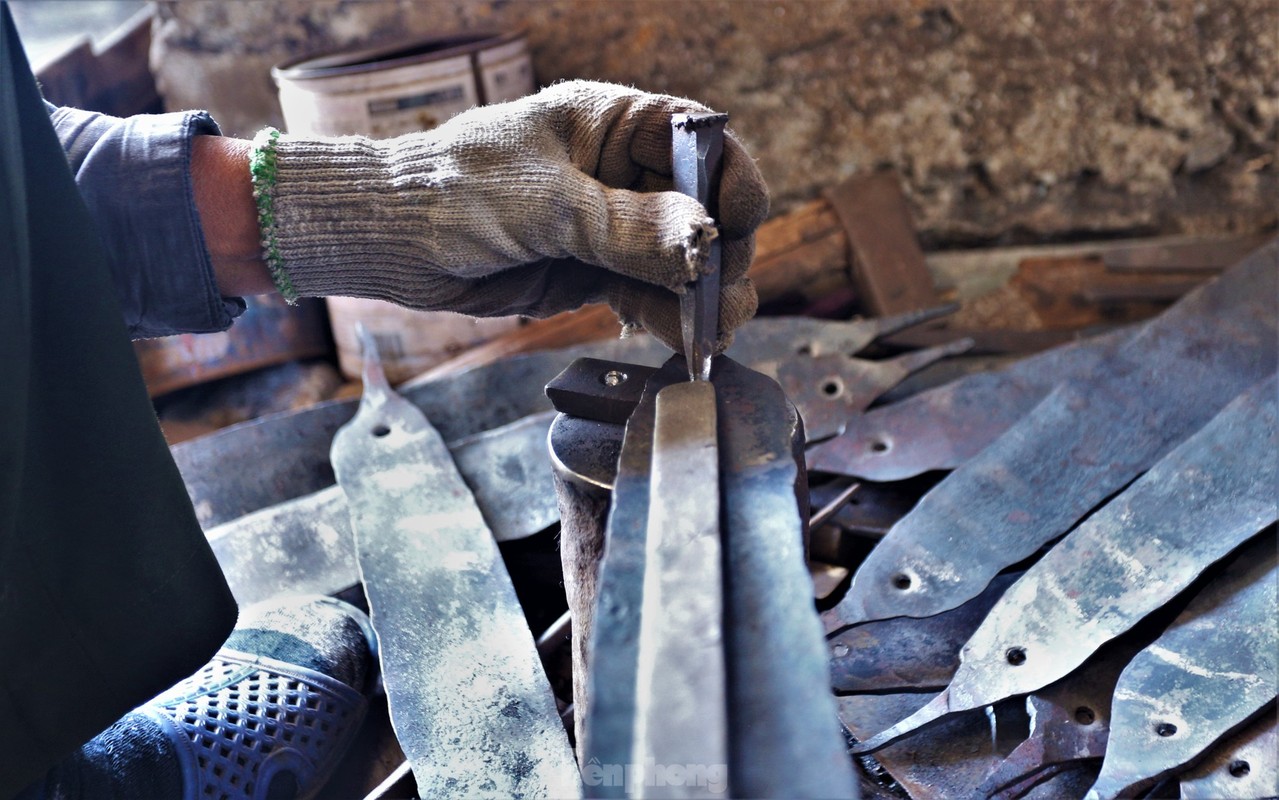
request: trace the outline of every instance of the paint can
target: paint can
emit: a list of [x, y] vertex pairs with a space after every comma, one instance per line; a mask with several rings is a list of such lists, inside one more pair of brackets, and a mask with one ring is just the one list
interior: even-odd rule
[[[307, 57], [279, 65], [273, 71], [288, 132], [298, 134], [391, 136], [430, 129], [474, 106], [516, 99], [534, 91], [534, 78], [524, 32], [465, 34], [411, 41], [360, 50]], [[333, 297], [327, 299], [330, 322], [342, 372], [349, 378], [359, 378], [361, 365], [359, 346], [354, 331], [356, 323], [363, 323], [378, 340], [388, 379], [400, 383], [469, 348], [521, 325], [515, 317], [479, 320], [445, 312], [417, 312], [377, 300]]]

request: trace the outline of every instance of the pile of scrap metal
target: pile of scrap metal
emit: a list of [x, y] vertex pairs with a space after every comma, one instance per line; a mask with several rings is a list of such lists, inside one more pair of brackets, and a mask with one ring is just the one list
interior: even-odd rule
[[[371, 358], [363, 402], [340, 401], [252, 422], [172, 448], [213, 545], [242, 603], [289, 591], [341, 593], [362, 585], [378, 627], [391, 721], [420, 796], [765, 797], [1269, 797], [1279, 793], [1274, 702], [1279, 681], [1275, 554], [1278, 244], [1270, 243], [1149, 322], [1064, 346], [872, 408], [874, 401], [911, 373], [966, 347], [963, 341], [877, 361], [856, 356], [876, 339], [931, 319], [945, 310], [849, 322], [764, 317], [748, 323], [705, 381], [690, 381], [687, 360], [642, 337], [530, 354], [388, 390]], [[573, 656], [551, 655], [565, 628], [542, 623], [514, 588], [523, 570], [509, 546], [557, 535]]]

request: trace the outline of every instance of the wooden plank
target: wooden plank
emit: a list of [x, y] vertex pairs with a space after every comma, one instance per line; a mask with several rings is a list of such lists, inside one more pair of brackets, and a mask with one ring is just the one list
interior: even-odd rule
[[854, 283], [859, 291], [863, 310], [870, 316], [884, 316], [933, 307], [941, 302], [935, 289], [916, 235], [899, 176], [894, 171], [882, 171], [854, 177], [822, 193], [837, 214], [848, 235]]

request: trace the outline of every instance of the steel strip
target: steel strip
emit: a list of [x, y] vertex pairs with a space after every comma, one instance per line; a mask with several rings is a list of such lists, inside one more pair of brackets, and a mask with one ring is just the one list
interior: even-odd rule
[[1207, 422], [1227, 402], [1275, 369], [1278, 339], [1275, 282], [1279, 243], [1272, 243], [1150, 323], [1111, 358], [1100, 363], [1093, 381], [1066, 381], [980, 455], [959, 468], [924, 497], [914, 510], [895, 526], [864, 562], [832, 617], [839, 625], [898, 616], [927, 616], [954, 607], [977, 595], [995, 574], [1037, 552]]
[[[1279, 560], [1274, 535], [1261, 535], [1194, 599], [1161, 637], [1133, 658], [1120, 677], [1114, 695], [1110, 738], [1100, 776], [1087, 797], [1091, 800], [1124, 796], [1180, 769], [1273, 704], [1279, 687]], [[1268, 388], [1272, 395], [1279, 387], [1273, 383]], [[1268, 483], [1273, 498], [1276, 483]]]
[[932, 617], [920, 619], [904, 617], [871, 622], [849, 628], [830, 639], [832, 686], [837, 692], [871, 692], [938, 691], [948, 685], [958, 667], [960, 649], [1005, 591], [1022, 573], [998, 576], [979, 596], [957, 608]]
[[428, 798], [576, 796], [579, 782], [572, 752], [532, 637], [494, 539], [443, 440], [418, 409], [386, 386], [371, 338], [365, 332], [365, 391], [357, 415], [335, 436], [332, 455], [335, 473], [348, 499], [363, 582], [380, 644], [380, 656], [392, 724], [413, 770], [419, 792]]
[[1279, 484], [1279, 429], [1276, 405], [1279, 379], [1272, 375], [1235, 399], [1199, 431], [1047, 553], [1003, 595], [962, 650], [960, 666], [948, 689], [926, 707], [859, 746], [868, 753], [952, 712], [986, 706], [1005, 698], [1026, 694], [1062, 678], [1107, 643], [1185, 590], [1202, 572], [1277, 519], [1274, 487]]

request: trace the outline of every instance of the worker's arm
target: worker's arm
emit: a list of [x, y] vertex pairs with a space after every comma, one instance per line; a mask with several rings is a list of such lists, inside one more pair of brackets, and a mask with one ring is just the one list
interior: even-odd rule
[[678, 294], [705, 266], [711, 238], [722, 240], [721, 347], [733, 329], [754, 314], [757, 298], [746, 274], [753, 252], [753, 233], [768, 211], [767, 191], [753, 161], [731, 133], [725, 137], [718, 219], [712, 220], [698, 201], [672, 190], [671, 166], [672, 114], [709, 111], [697, 102], [608, 84], [574, 80], [509, 103], [471, 109], [430, 131], [381, 140], [359, 137], [326, 138], [263, 132], [255, 140], [253, 175], [268, 268], [285, 297], [344, 295], [381, 299], [424, 310], [448, 310], [476, 316], [547, 316], [594, 302], [609, 302], [625, 324], [646, 328], [675, 349], [681, 348]]

